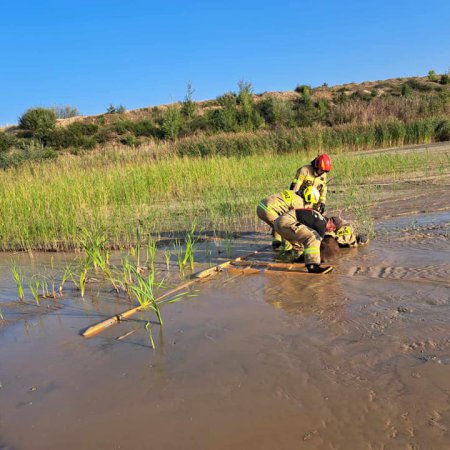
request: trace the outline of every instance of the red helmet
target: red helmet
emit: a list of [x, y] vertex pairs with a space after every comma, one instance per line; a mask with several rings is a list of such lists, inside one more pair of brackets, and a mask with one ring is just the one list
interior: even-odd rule
[[314, 161], [314, 165], [315, 169], [318, 169], [324, 171], [322, 172], [327, 172], [331, 171], [332, 165], [331, 159], [329, 155], [327, 154], [322, 154], [318, 156], [317, 156]]

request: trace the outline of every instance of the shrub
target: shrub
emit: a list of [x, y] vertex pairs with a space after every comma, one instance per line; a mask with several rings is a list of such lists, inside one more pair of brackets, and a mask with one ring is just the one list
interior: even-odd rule
[[430, 70], [428, 73], [428, 77], [429, 81], [434, 82], [436, 82], [438, 79], [436, 72], [434, 70]]
[[16, 141], [15, 137], [4, 132], [0, 132], [0, 153], [5, 153], [11, 148], [15, 145]]
[[120, 140], [120, 142], [124, 145], [126, 145], [132, 147], [136, 147], [140, 145], [140, 141], [134, 136], [130, 134], [123, 136]]
[[67, 130], [74, 134], [86, 136], [91, 136], [98, 132], [99, 127], [98, 124], [92, 123], [74, 122], [69, 125], [68, 124]]
[[444, 121], [439, 122], [436, 128], [436, 140], [439, 141], [450, 141], [450, 120], [442, 120]]
[[90, 149], [94, 148], [97, 142], [96, 133], [98, 130], [98, 124], [87, 124], [79, 122], [74, 122], [65, 128], [59, 127], [52, 131], [48, 136], [48, 144], [53, 146], [58, 149], [73, 147], [78, 147], [86, 149]]
[[114, 130], [120, 135], [124, 134], [129, 131], [133, 128], [134, 124], [131, 120], [120, 120], [113, 125]]
[[310, 94], [311, 92], [311, 86], [307, 85], [297, 85], [294, 90], [298, 93], [301, 94]]
[[293, 106], [292, 102], [284, 100], [280, 98], [271, 97], [260, 102], [257, 106], [260, 114], [266, 123], [277, 126], [294, 126], [294, 115]]
[[33, 135], [39, 134], [46, 133], [53, 129], [56, 124], [56, 115], [54, 110], [46, 108], [29, 108], [19, 119], [19, 127], [24, 130], [31, 131]]
[[419, 80], [413, 79], [407, 80], [407, 84], [413, 89], [419, 91], [425, 92], [429, 92], [433, 90], [433, 87], [426, 83]]
[[401, 92], [402, 96], [406, 97], [410, 97], [412, 93], [412, 89], [410, 85], [405, 83], [405, 84], [402, 85]]
[[445, 85], [446, 85], [450, 84], [450, 76], [447, 74], [443, 74], [440, 79], [440, 84]]
[[152, 121], [148, 120], [142, 120], [140, 121], [134, 122], [132, 129], [132, 132], [137, 136], [156, 137], [160, 137], [161, 133], [160, 130]]
[[219, 104], [223, 107], [226, 107], [231, 105], [235, 107], [237, 103], [237, 97], [235, 93], [231, 92], [226, 92], [226, 93], [220, 96], [216, 99]]

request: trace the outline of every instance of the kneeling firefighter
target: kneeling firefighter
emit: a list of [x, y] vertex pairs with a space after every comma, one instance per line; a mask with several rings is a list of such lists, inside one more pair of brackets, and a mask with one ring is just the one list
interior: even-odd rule
[[275, 250], [280, 247], [282, 243], [282, 238], [274, 229], [274, 223], [277, 218], [289, 210], [307, 208], [312, 208], [313, 205], [318, 202], [320, 195], [317, 189], [311, 186], [302, 192], [303, 196], [302, 197], [293, 191], [291, 190], [285, 190], [279, 193], [271, 195], [263, 199], [258, 203], [256, 212], [259, 219], [260, 219], [266, 223], [271, 227], [273, 237], [272, 246]]
[[[325, 273], [331, 268], [327, 267], [321, 267], [320, 244], [326, 232], [333, 232], [342, 226], [342, 221], [337, 217], [326, 218], [317, 211], [310, 209], [297, 209], [286, 212], [274, 221], [274, 228], [277, 233], [292, 244], [293, 248], [301, 252], [304, 246], [304, 249], [302, 254], [307, 270], [312, 273]], [[299, 256], [295, 262], [301, 262]]]

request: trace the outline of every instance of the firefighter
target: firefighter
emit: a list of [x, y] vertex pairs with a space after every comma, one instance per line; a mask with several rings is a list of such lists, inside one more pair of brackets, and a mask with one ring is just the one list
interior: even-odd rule
[[369, 240], [367, 235], [362, 233], [357, 233], [353, 225], [352, 224], [341, 220], [342, 225], [334, 231], [327, 232], [326, 235], [334, 238], [340, 247], [355, 247], [367, 243]]
[[327, 189], [327, 173], [331, 171], [332, 166], [331, 159], [328, 154], [320, 154], [309, 164], [302, 167], [297, 170], [295, 178], [291, 184], [290, 189], [296, 192], [300, 192], [310, 186], [316, 187], [320, 193], [319, 201], [314, 208], [322, 214], [324, 213], [325, 209]]
[[292, 209], [298, 209], [307, 207], [312, 208], [313, 205], [318, 202], [320, 195], [317, 189], [313, 187], [303, 190], [303, 197], [295, 193], [291, 190], [285, 190], [279, 193], [270, 195], [259, 202], [257, 206], [257, 216], [271, 227], [273, 236], [272, 247], [275, 250], [279, 248], [282, 243], [282, 239], [280, 235], [274, 231], [274, 221], [282, 214]]
[[341, 227], [343, 222], [337, 217], [326, 218], [317, 211], [304, 208], [306, 209], [299, 209], [291, 210], [281, 215], [274, 223], [274, 227], [275, 231], [292, 244], [293, 248], [300, 252], [303, 250], [302, 255], [293, 262], [299, 262], [303, 259], [309, 273], [325, 273], [331, 270], [329, 267], [321, 267], [320, 244], [326, 232], [332, 232]]

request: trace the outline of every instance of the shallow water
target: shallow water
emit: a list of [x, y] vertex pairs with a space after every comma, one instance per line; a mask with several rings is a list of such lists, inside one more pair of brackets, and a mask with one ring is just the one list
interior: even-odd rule
[[[196, 296], [163, 307], [164, 329], [152, 326], [157, 348], [152, 351], [143, 325], [153, 316], [145, 312], [88, 340], [78, 333], [107, 314], [126, 310], [126, 302], [104, 292], [98, 296], [93, 289], [84, 301], [74, 293], [61, 301], [62, 306], [26, 320], [20, 318], [0, 331], [0, 448], [21, 449], [78, 448], [251, 449], [407, 449], [446, 449], [450, 447], [450, 277], [449, 212], [386, 221], [378, 225], [379, 237], [365, 247], [343, 251], [332, 275], [318, 276], [264, 272], [248, 276], [225, 272], [204, 283], [196, 284]], [[2, 258], [2, 299], [15, 291], [4, 273], [5, 262]], [[134, 328], [138, 330], [120, 342], [115, 339]], [[254, 239], [247, 246], [257, 246]]]

